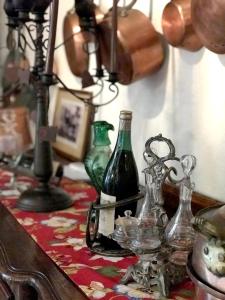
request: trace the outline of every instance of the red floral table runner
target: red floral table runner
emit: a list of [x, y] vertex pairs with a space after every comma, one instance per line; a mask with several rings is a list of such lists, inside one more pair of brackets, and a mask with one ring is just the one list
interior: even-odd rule
[[[14, 206], [19, 195], [18, 188], [31, 186], [35, 183], [30, 177], [18, 176], [16, 182], [13, 187], [9, 184], [12, 174], [7, 171], [0, 170], [0, 187], [1, 201], [15, 217], [18, 221], [33, 238], [44, 251], [70, 278], [74, 282], [79, 286], [90, 299], [96, 299], [109, 300], [116, 299], [120, 300], [129, 299], [157, 299], [159, 300], [166, 299], [159, 296], [158, 291], [148, 295], [137, 283], [125, 285], [119, 283], [120, 279], [126, 271], [127, 267], [136, 262], [136, 257], [106, 257], [91, 253], [85, 243], [85, 235], [87, 212], [91, 201], [95, 200], [96, 194], [95, 189], [87, 183], [77, 182], [67, 179], [63, 179], [61, 185], [70, 195], [74, 201], [74, 205], [67, 209], [59, 211], [47, 213], [38, 213], [26, 212], [19, 210]], [[188, 280], [182, 284], [173, 289], [168, 299], [172, 300], [190, 300], [194, 298], [194, 287], [192, 281]]]

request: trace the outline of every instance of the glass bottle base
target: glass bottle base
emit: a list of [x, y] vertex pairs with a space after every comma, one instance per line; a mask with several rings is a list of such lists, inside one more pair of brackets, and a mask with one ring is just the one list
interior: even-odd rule
[[93, 245], [90, 250], [95, 253], [105, 256], [118, 257], [132, 256], [135, 254], [132, 252], [128, 249], [111, 249], [107, 249], [100, 245]]

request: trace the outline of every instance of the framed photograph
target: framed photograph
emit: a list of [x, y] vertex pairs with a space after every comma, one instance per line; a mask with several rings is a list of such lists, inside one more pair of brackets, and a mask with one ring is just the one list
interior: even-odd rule
[[[93, 108], [89, 105], [85, 103], [69, 93], [69, 92], [62, 88], [59, 88], [56, 97], [55, 109], [53, 115], [53, 126], [57, 126], [57, 131], [56, 142], [52, 144], [54, 149], [66, 158], [77, 161], [81, 161], [83, 160], [87, 145], [92, 121], [92, 116]], [[88, 103], [92, 101], [92, 95], [90, 92], [73, 90], [78, 96], [87, 99]]]

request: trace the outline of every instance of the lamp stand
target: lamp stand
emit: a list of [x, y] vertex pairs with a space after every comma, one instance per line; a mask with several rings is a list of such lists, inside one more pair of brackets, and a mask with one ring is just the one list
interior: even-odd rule
[[[45, 42], [43, 33], [46, 27], [44, 25], [44, 13], [35, 15], [36, 29], [36, 39], [34, 40], [35, 52], [35, 63], [32, 73], [33, 77], [34, 87], [36, 94], [37, 105], [36, 118], [35, 146], [34, 153], [34, 174], [38, 180], [38, 186], [23, 192], [15, 205], [22, 210], [41, 212], [46, 212], [63, 209], [71, 206], [73, 202], [67, 193], [64, 192], [61, 188], [49, 185], [49, 181], [53, 173], [52, 158], [52, 150], [50, 140], [48, 134], [51, 129], [48, 125], [48, 114], [49, 92], [49, 86], [54, 82], [52, 72], [49, 67], [45, 67], [50, 63], [51, 65], [53, 61], [54, 44], [55, 40], [55, 30], [57, 17], [52, 16], [57, 14], [58, 10], [58, 1], [53, 0], [51, 14], [51, 19], [53, 19], [54, 26], [50, 23], [49, 38], [50, 47], [48, 44], [47, 63], [45, 61], [44, 50]], [[45, 133], [43, 138], [43, 128]], [[52, 53], [49, 49], [53, 49]]]

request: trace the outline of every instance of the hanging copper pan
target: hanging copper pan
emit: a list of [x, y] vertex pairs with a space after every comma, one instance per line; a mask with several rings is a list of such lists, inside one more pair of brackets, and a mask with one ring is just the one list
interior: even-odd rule
[[[133, 0], [130, 5], [122, 8], [118, 6], [117, 13], [118, 11], [117, 22], [117, 63], [118, 81], [122, 84], [129, 84], [141, 78], [158, 70], [162, 64], [164, 57], [163, 49], [159, 35], [154, 28], [148, 17], [139, 11], [131, 8], [136, 1]], [[112, 29], [112, 11], [110, 10], [99, 25], [99, 32], [101, 51], [102, 61], [107, 70], [110, 71], [110, 40]]]
[[205, 47], [214, 52], [220, 54], [225, 54], [225, 0], [192, 0], [191, 11], [192, 15], [193, 25], [200, 39]]
[[[74, 9], [71, 9], [67, 14], [64, 19], [63, 30], [64, 40], [67, 59], [71, 72], [78, 77], [82, 77], [82, 74], [88, 70], [89, 62], [89, 55], [87, 50], [85, 50], [85, 46], [89, 42], [93, 41], [94, 36], [90, 32], [82, 31], [79, 22], [79, 18]], [[103, 18], [103, 14], [97, 6], [95, 6], [96, 22], [100, 22]]]
[[181, 47], [187, 50], [192, 51], [197, 51], [203, 46], [192, 25], [191, 14], [191, 0], [171, 0], [165, 7], [163, 11], [162, 20], [162, 27], [164, 36], [168, 43], [175, 47]]

